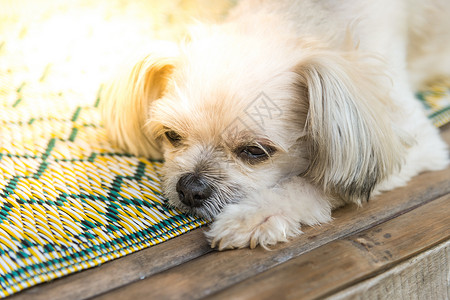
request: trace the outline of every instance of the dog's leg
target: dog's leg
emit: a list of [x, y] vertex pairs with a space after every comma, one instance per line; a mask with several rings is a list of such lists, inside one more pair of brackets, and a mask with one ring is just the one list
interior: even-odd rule
[[210, 230], [206, 234], [210, 241], [212, 247], [216, 247], [220, 250], [227, 249], [248, 247], [255, 248], [258, 244], [265, 247], [289, 240], [287, 239], [301, 233], [300, 224], [313, 225], [331, 221], [331, 207], [326, 197], [315, 187], [300, 177], [293, 177], [273, 188], [252, 192], [248, 197], [237, 204], [227, 206], [222, 213], [218, 215]]

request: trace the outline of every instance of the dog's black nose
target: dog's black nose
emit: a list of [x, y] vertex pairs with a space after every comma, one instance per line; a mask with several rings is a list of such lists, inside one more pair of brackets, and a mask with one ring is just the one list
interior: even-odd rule
[[197, 207], [201, 206], [204, 200], [210, 197], [212, 193], [212, 189], [209, 184], [207, 184], [206, 180], [199, 175], [193, 173], [189, 173], [184, 175], [178, 180], [177, 184], [176, 189], [178, 193], [180, 201], [186, 205], [192, 207]]

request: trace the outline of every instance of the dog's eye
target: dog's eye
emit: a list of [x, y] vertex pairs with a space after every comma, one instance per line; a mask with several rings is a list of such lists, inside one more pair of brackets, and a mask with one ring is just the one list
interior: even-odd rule
[[181, 141], [182, 137], [174, 131], [172, 130], [165, 132], [165, 135], [166, 137], [172, 145], [176, 145]]
[[239, 148], [237, 152], [238, 156], [242, 159], [247, 161], [250, 163], [255, 163], [263, 161], [269, 158], [269, 156], [275, 152], [275, 148], [268, 146], [258, 147], [260, 146], [244, 146], [246, 147]]
[[265, 156], [266, 154], [266, 153], [263, 149], [256, 146], [248, 146], [243, 149], [242, 148], [242, 153], [248, 156], [258, 157]]

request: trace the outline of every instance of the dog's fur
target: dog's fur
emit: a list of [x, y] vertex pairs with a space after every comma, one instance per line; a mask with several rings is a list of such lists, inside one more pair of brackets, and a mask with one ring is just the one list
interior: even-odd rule
[[[170, 204], [183, 210], [215, 220], [207, 234], [213, 245], [220, 249], [274, 245], [300, 233], [300, 223], [311, 225], [329, 221], [332, 209], [347, 203], [359, 203], [380, 192], [402, 186], [420, 172], [445, 168], [448, 160], [446, 145], [440, 138], [438, 131], [427, 119], [413, 93], [426, 79], [450, 72], [450, 4], [449, 0], [390, 0], [366, 1], [302, 0], [265, 1], [251, 0], [238, 5], [223, 24], [201, 26], [192, 32], [190, 40], [168, 52], [148, 54], [106, 90], [102, 104], [105, 126], [116, 145], [133, 154], [165, 160], [163, 171], [163, 187]], [[187, 194], [202, 202], [192, 207], [180, 201]], [[181, 177], [190, 175], [187, 182]]]

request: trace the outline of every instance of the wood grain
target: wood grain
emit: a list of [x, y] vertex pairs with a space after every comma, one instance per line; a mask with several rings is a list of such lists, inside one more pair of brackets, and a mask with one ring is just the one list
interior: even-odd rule
[[440, 128], [440, 132], [441, 136], [448, 145], [450, 145], [450, 123], [447, 123], [447, 124]]
[[321, 298], [334, 292], [380, 272], [397, 263], [411, 257], [444, 241], [450, 239], [450, 216], [448, 209], [450, 202], [450, 194], [389, 221], [358, 234], [343, 239], [337, 240], [252, 278], [242, 282], [210, 298], [211, 299], [279, 299], [281, 292], [284, 299], [314, 299]]
[[350, 287], [327, 298], [327, 300], [360, 300], [383, 299], [422, 299], [445, 300], [450, 299], [450, 284], [448, 276], [450, 273], [450, 240], [445, 242], [408, 260], [381, 274]]
[[399, 215], [449, 192], [450, 188], [449, 180], [450, 176], [450, 169], [442, 171], [425, 173], [417, 177], [407, 186], [384, 194], [370, 202], [362, 208], [346, 207], [335, 212], [333, 222], [316, 228], [304, 228], [304, 234], [285, 244], [278, 245], [268, 252], [259, 248], [254, 250], [245, 249], [220, 252], [215, 251], [202, 256], [192, 261], [106, 294], [98, 299], [107, 299], [116, 298], [125, 299], [140, 298], [149, 295], [156, 298], [166, 299], [199, 298], [212, 294], [276, 266], [286, 261], [334, 240], [365, 230]]
[[19, 299], [40, 300], [65, 300], [86, 299], [112, 289], [149, 276], [175, 266], [211, 251], [211, 249], [204, 238], [203, 229], [198, 229], [187, 233], [178, 238], [173, 239], [163, 243], [129, 255], [123, 258], [112, 261], [101, 266], [80, 272], [54, 281], [43, 285], [39, 285], [12, 296], [7, 299], [15, 300]]

